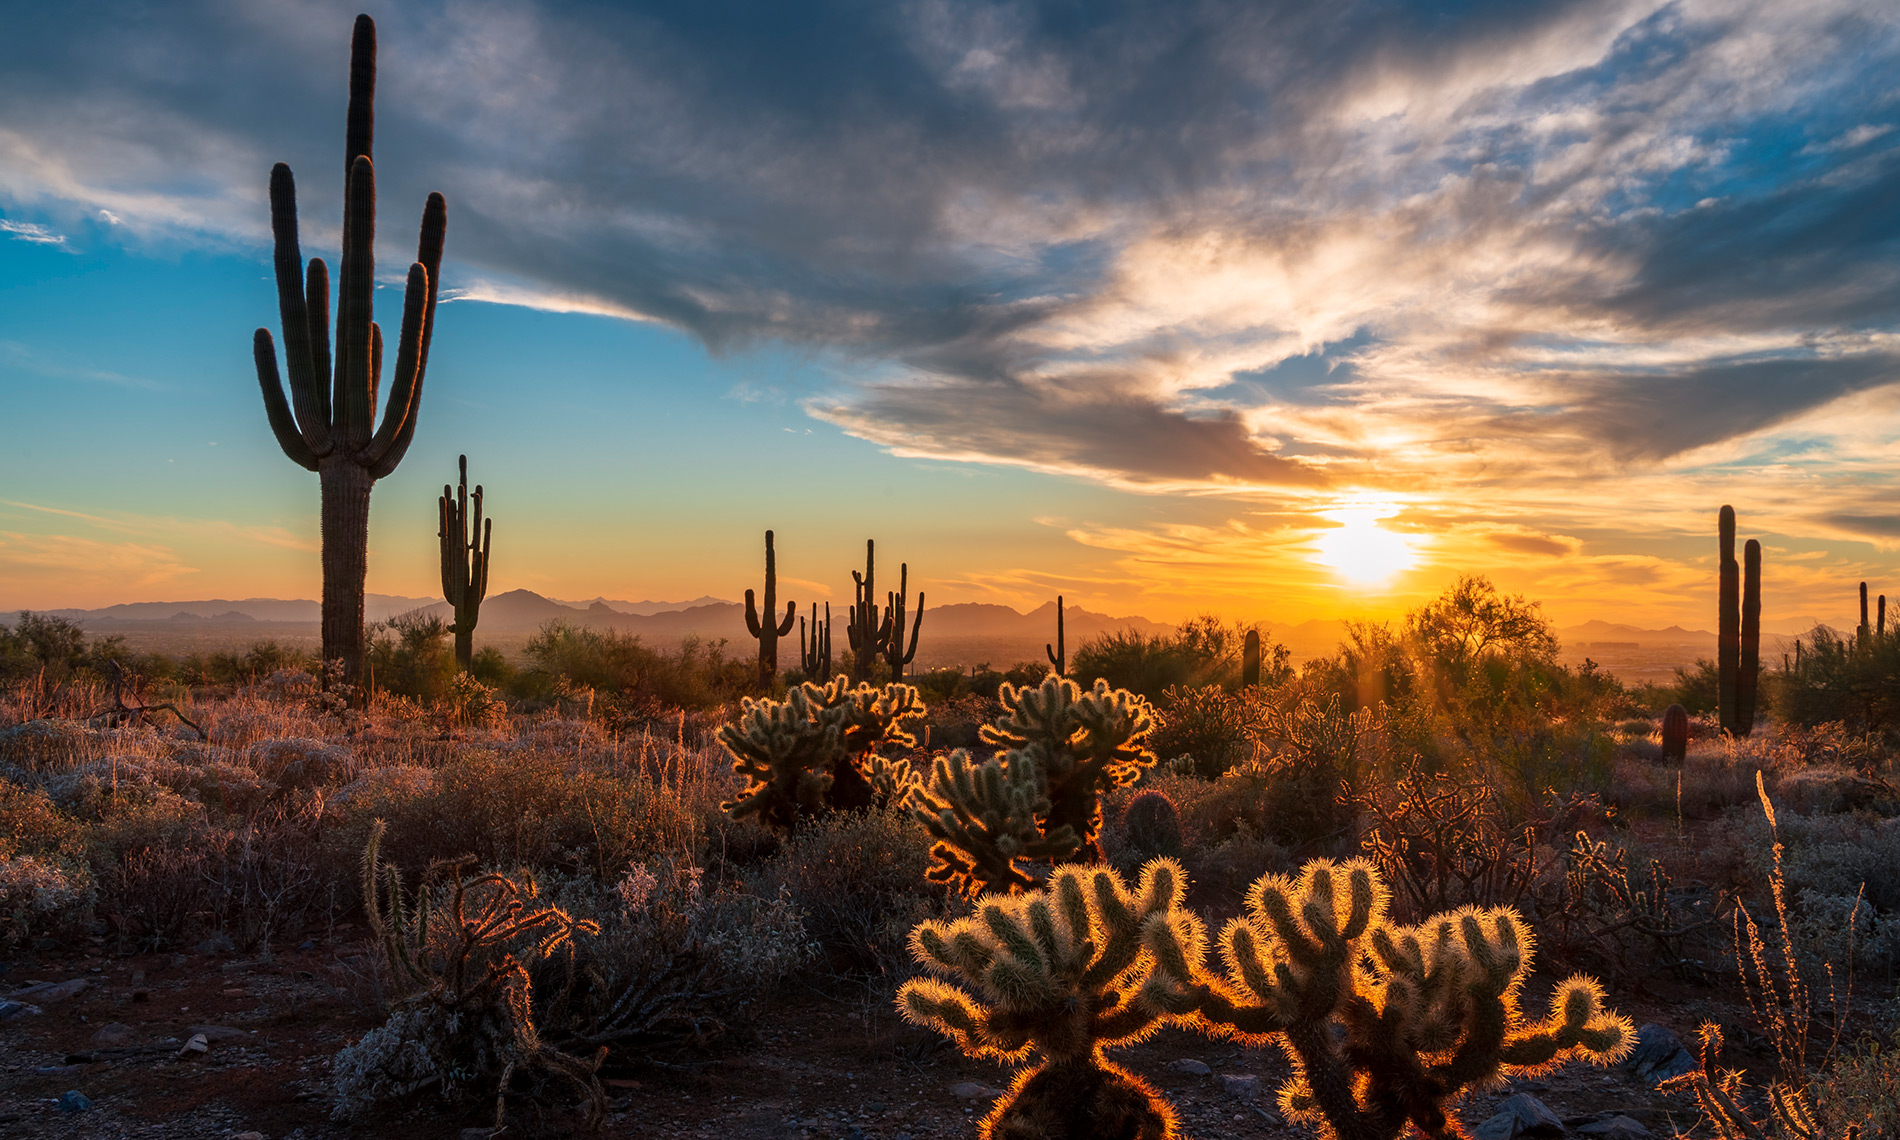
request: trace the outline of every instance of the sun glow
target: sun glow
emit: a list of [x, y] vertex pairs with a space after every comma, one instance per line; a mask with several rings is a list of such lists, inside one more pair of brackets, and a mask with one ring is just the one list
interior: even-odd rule
[[1337, 528], [1322, 532], [1316, 539], [1317, 561], [1333, 569], [1339, 576], [1354, 584], [1373, 585], [1384, 583], [1413, 565], [1416, 559], [1412, 544], [1406, 537], [1381, 528], [1378, 521], [1396, 512], [1388, 507], [1357, 506], [1321, 512], [1323, 516], [1340, 524]]

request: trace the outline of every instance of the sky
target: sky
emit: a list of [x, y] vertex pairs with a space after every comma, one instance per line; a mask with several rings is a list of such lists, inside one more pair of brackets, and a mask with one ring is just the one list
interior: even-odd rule
[[[1851, 625], [1858, 581], [1900, 595], [1900, 9], [1888, 0], [1738, 2], [730, 3], [447, 2], [377, 7], [378, 314], [393, 329], [424, 196], [449, 200], [442, 294], [414, 446], [373, 495], [370, 590], [420, 596], [436, 592], [436, 498], [464, 452], [496, 523], [492, 584], [569, 599], [735, 597], [762, 580], [762, 531], [775, 530], [782, 599], [848, 601], [866, 537], [936, 603], [1050, 601], [1170, 621], [1209, 611], [1271, 623], [1404, 613], [1468, 572], [1540, 601], [1551, 618], [1714, 628], [1717, 507], [1729, 502], [1764, 548], [1764, 626]], [[274, 161], [297, 172], [304, 251], [336, 263], [351, 6], [311, 0], [81, 1], [10, 9], [0, 53], [0, 606], [48, 608], [149, 600], [318, 594], [317, 478], [284, 458], [267, 427], [250, 354], [251, 330], [276, 324], [266, 189]]]

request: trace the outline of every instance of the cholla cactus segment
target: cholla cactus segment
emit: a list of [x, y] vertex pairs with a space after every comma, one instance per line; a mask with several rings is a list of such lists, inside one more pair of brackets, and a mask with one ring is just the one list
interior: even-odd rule
[[983, 896], [970, 917], [922, 924], [912, 932], [912, 955], [937, 977], [908, 981], [898, 993], [898, 1006], [907, 1020], [942, 1031], [968, 1055], [1011, 1062], [1037, 1056], [1043, 1063], [1021, 1076], [980, 1127], [979, 1137], [1043, 1136], [1048, 1138], [1117, 1135], [1169, 1140], [1176, 1135], [1172, 1110], [1146, 1084], [1103, 1060], [1104, 1049], [1139, 1041], [1175, 1017], [1169, 1011], [1139, 1000], [1154, 960], [1144, 948], [1144, 928], [1181, 921], [1186, 876], [1177, 862], [1157, 859], [1146, 866], [1133, 892], [1110, 868], [1061, 867], [1043, 890], [1028, 894]]
[[1095, 838], [1102, 825], [1101, 795], [1108, 790], [1134, 783], [1156, 758], [1144, 745], [1155, 726], [1152, 708], [1144, 698], [1098, 679], [1086, 693], [1069, 678], [1051, 675], [1035, 689], [1004, 684], [998, 694], [1006, 715], [981, 729], [982, 740], [1010, 751], [1013, 763], [1032, 762], [1040, 768], [1051, 808], [1043, 829], [1049, 834], [1067, 826], [1080, 838], [1084, 854], [1096, 856]]
[[1220, 1035], [1281, 1045], [1295, 1072], [1279, 1093], [1283, 1113], [1339, 1140], [1394, 1140], [1411, 1125], [1430, 1138], [1459, 1135], [1447, 1109], [1465, 1092], [1510, 1074], [1537, 1071], [1579, 1056], [1604, 1064], [1626, 1054], [1635, 1037], [1629, 1021], [1607, 1010], [1595, 981], [1573, 977], [1557, 989], [1548, 1018], [1526, 1025], [1517, 997], [1530, 963], [1532, 940], [1520, 917], [1511, 908], [1465, 909], [1434, 917], [1415, 927], [1393, 927], [1386, 919], [1387, 890], [1371, 863], [1315, 860], [1294, 877], [1268, 876], [1250, 890], [1245, 915], [1230, 922], [1218, 938], [1225, 976], [1204, 971], [1200, 919], [1190, 915], [1146, 927], [1147, 944], [1158, 965], [1143, 994], [1145, 1003], [1196, 1017], [1203, 1028]]
[[738, 798], [721, 806], [735, 818], [755, 813], [767, 827], [790, 831], [802, 820], [842, 809], [904, 805], [915, 782], [905, 771], [888, 764], [878, 766], [878, 780], [874, 782], [871, 769], [878, 749], [888, 744], [909, 747], [916, 743], [907, 726], [923, 716], [925, 709], [917, 690], [907, 685], [854, 686], [842, 675], [823, 685], [808, 682], [789, 692], [784, 701], [744, 698], [739, 723], [722, 726], [718, 738], [734, 760], [734, 770], [750, 782]]
[[935, 863], [927, 875], [931, 880], [956, 885], [967, 895], [1033, 889], [1038, 881], [1021, 869], [1019, 862], [1063, 860], [1080, 848], [1080, 840], [1069, 827], [1045, 835], [1039, 823], [1051, 812], [1039, 770], [1034, 764], [1006, 763], [1003, 757], [976, 764], [965, 749], [935, 758], [930, 785], [916, 792], [912, 811], [937, 842], [931, 851]]

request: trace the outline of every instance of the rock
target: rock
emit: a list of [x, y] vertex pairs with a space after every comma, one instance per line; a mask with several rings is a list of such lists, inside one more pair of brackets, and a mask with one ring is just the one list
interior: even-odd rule
[[1537, 1098], [1526, 1093], [1519, 1093], [1508, 1098], [1499, 1105], [1500, 1112], [1512, 1114], [1515, 1124], [1515, 1136], [1562, 1137], [1565, 1130], [1563, 1122], [1550, 1108]]
[[43, 1005], [63, 1001], [75, 996], [88, 987], [90, 980], [86, 978], [76, 978], [61, 982], [41, 982], [13, 992], [7, 997], [11, 1001], [29, 1001]]
[[89, 1110], [94, 1107], [93, 1102], [78, 1090], [69, 1090], [58, 1097], [57, 1104], [60, 1111], [70, 1113], [77, 1113]]
[[267, 1140], [267, 1137], [262, 1132], [254, 1131], [245, 1131], [247, 1132], [238, 1133], [231, 1137], [230, 1140]]
[[177, 1055], [178, 1059], [193, 1059], [209, 1053], [209, 1044], [206, 1037], [202, 1034], [193, 1034], [180, 1049]]
[[297, 945], [296, 950], [304, 952], [311, 951], [316, 948], [316, 942], [312, 939], [307, 939]]
[[968, 1100], [992, 1100], [1001, 1095], [1003, 1091], [972, 1081], [964, 1081], [954, 1085], [951, 1090], [952, 1094], [959, 1099]]
[[1469, 1129], [1469, 1135], [1475, 1140], [1515, 1140], [1518, 1134], [1516, 1116], [1508, 1111], [1502, 1111]]
[[1636, 1046], [1626, 1063], [1638, 1076], [1656, 1085], [1669, 1078], [1693, 1071], [1698, 1067], [1698, 1062], [1671, 1030], [1659, 1024], [1649, 1022], [1638, 1030]]
[[38, 1014], [42, 1012], [39, 1007], [29, 1004], [11, 1000], [0, 1001], [0, 1022], [8, 1021], [20, 1016], [31, 1014]]
[[1176, 1072], [1191, 1076], [1207, 1076], [1211, 1074], [1211, 1068], [1203, 1062], [1195, 1059], [1185, 1058], [1174, 1061], [1167, 1067]]
[[236, 1040], [243, 1040], [250, 1036], [246, 1031], [230, 1027], [211, 1025], [196, 1025], [188, 1027], [186, 1032], [190, 1035], [201, 1036], [209, 1043], [216, 1044]]
[[1223, 1092], [1238, 1099], [1249, 1101], [1257, 1100], [1260, 1090], [1260, 1078], [1254, 1075], [1240, 1074], [1221, 1074], [1218, 1079]]
[[91, 1036], [90, 1041], [92, 1045], [100, 1047], [117, 1047], [131, 1044], [136, 1036], [136, 1032], [129, 1026], [122, 1023], [114, 1022], [102, 1027]]
[[1616, 1115], [1605, 1119], [1582, 1125], [1576, 1131], [1581, 1134], [1599, 1140], [1649, 1140], [1652, 1135], [1644, 1125], [1628, 1116]]
[[235, 944], [228, 936], [221, 932], [217, 932], [198, 943], [193, 948], [199, 955], [212, 956], [233, 952], [236, 948]]

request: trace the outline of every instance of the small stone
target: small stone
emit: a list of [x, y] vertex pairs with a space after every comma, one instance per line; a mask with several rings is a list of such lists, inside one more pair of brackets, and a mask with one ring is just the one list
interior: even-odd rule
[[122, 1023], [112, 1022], [99, 1029], [90, 1037], [91, 1045], [109, 1048], [130, 1045], [137, 1035], [133, 1028]]
[[314, 939], [306, 939], [295, 947], [299, 951], [306, 952], [314, 950], [316, 946]]
[[1223, 1092], [1230, 1096], [1247, 1101], [1252, 1101], [1258, 1098], [1260, 1087], [1260, 1078], [1254, 1075], [1238, 1074], [1220, 1074], [1219, 1081]]
[[193, 1034], [180, 1049], [177, 1055], [180, 1059], [190, 1059], [207, 1054], [209, 1050], [209, 1044], [204, 1034]]
[[1518, 1135], [1518, 1121], [1514, 1114], [1508, 1111], [1502, 1111], [1492, 1116], [1481, 1123], [1469, 1129], [1469, 1133], [1473, 1140], [1514, 1140]]
[[1580, 1134], [1600, 1140], [1648, 1140], [1652, 1135], [1644, 1125], [1628, 1116], [1618, 1115], [1580, 1126], [1577, 1130]]
[[38, 1014], [42, 1012], [39, 1007], [18, 1001], [6, 1000], [0, 1002], [0, 1023], [28, 1014]]
[[1499, 1105], [1500, 1112], [1510, 1113], [1516, 1122], [1516, 1136], [1561, 1137], [1565, 1130], [1562, 1120], [1546, 1105], [1539, 1099], [1526, 1093], [1519, 1093], [1508, 1098]]
[[992, 1100], [1001, 1095], [1003, 1091], [972, 1081], [963, 1081], [954, 1085], [951, 1090], [952, 1094], [959, 1099], [968, 1100]]
[[1694, 1071], [1698, 1066], [1698, 1062], [1671, 1030], [1659, 1024], [1649, 1022], [1638, 1030], [1636, 1046], [1625, 1064], [1639, 1076], [1655, 1084], [1672, 1077]]
[[1211, 1074], [1211, 1068], [1203, 1062], [1195, 1059], [1183, 1058], [1170, 1063], [1168, 1068], [1176, 1072], [1191, 1076], [1206, 1076]]
[[264, 1133], [256, 1131], [245, 1131], [247, 1132], [238, 1133], [231, 1137], [230, 1140], [268, 1140]]
[[7, 995], [11, 1001], [29, 1001], [41, 1005], [52, 1004], [72, 998], [84, 990], [91, 984], [89, 978], [76, 978], [61, 982], [44, 982], [35, 984]]
[[75, 1113], [86, 1111], [94, 1107], [93, 1102], [78, 1090], [69, 1090], [61, 1095], [56, 1102], [60, 1112]]
[[246, 1031], [231, 1027], [212, 1025], [194, 1025], [187, 1028], [187, 1034], [204, 1037], [208, 1043], [215, 1044], [244, 1039], [250, 1036]]

